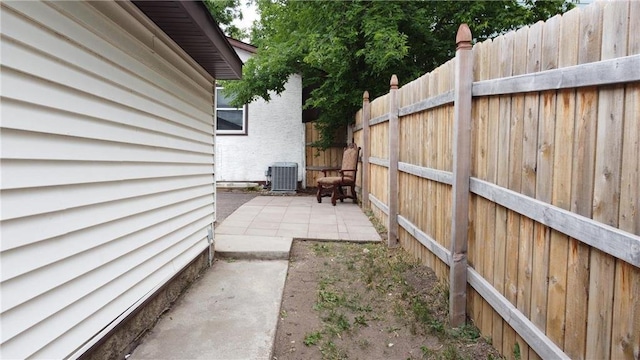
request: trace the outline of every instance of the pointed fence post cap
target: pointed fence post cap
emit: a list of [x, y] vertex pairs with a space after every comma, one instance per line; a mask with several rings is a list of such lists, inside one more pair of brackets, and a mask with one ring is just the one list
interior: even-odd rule
[[363, 96], [363, 101], [368, 102], [369, 100], [369, 93], [368, 91], [364, 91]]
[[459, 27], [458, 31], [456, 35], [456, 50], [463, 49], [471, 49], [472, 47], [471, 43], [472, 35], [470, 30], [467, 24], [463, 23]]
[[398, 79], [396, 75], [397, 74], [393, 74], [390, 81], [390, 88], [393, 89], [398, 89]]

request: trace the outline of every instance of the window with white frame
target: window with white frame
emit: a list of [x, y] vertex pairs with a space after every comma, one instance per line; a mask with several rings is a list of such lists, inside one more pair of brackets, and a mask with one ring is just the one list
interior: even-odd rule
[[217, 134], [223, 135], [227, 134], [232, 135], [247, 135], [247, 125], [246, 106], [239, 108], [233, 107], [230, 103], [233, 99], [232, 97], [223, 95], [222, 86], [216, 86], [216, 111], [217, 125], [216, 123]]

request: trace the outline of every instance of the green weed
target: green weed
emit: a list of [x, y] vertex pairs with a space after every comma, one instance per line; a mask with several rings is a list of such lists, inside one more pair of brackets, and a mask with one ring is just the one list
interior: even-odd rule
[[480, 337], [480, 333], [478, 329], [473, 325], [469, 324], [465, 324], [459, 327], [451, 329], [450, 334], [454, 337], [458, 339], [472, 341], [476, 340]]
[[357, 315], [359, 316], [355, 316], [354, 321], [355, 324], [366, 327], [368, 324], [364, 315]]
[[513, 349], [513, 355], [516, 360], [520, 360], [521, 358], [521, 352], [519, 343], [515, 343]]
[[328, 341], [322, 345], [320, 350], [322, 355], [322, 359], [329, 360], [336, 360], [347, 359], [347, 355], [344, 350], [337, 347], [333, 341]]
[[310, 346], [315, 345], [322, 339], [322, 335], [320, 331], [316, 331], [305, 335], [303, 342], [306, 346]]
[[462, 360], [463, 358], [458, 352], [455, 346], [449, 344], [443, 352], [442, 355], [442, 359], [445, 360]]
[[316, 243], [312, 245], [312, 250], [314, 251], [315, 255], [320, 256], [329, 254], [331, 252], [332, 248], [331, 244], [325, 243]]

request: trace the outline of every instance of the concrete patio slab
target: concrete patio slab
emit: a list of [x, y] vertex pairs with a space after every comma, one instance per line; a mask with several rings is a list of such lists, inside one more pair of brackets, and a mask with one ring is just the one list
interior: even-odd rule
[[288, 261], [240, 261], [228, 262], [221, 260], [215, 262], [211, 270], [207, 272], [176, 302], [171, 311], [162, 318], [150, 333], [131, 355], [128, 360], [155, 359], [195, 359], [218, 360], [251, 359], [267, 360], [271, 356], [284, 285], [288, 266]]
[[316, 197], [292, 196], [258, 196], [246, 203], [230, 216], [216, 230], [216, 235], [258, 235], [286, 237], [305, 239], [370, 242], [382, 241], [379, 235], [360, 207], [349, 201], [332, 206], [328, 200], [322, 203], [317, 203]]

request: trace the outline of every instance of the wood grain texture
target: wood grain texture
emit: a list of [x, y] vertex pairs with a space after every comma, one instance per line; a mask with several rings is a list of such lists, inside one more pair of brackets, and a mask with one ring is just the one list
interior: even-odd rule
[[[571, 208], [571, 191], [574, 125], [575, 113], [575, 89], [558, 91], [555, 136], [555, 149], [553, 163], [554, 172], [551, 204], [567, 210]], [[563, 347], [564, 341], [566, 299], [567, 295], [566, 288], [568, 245], [569, 237], [552, 230], [550, 240], [549, 280], [546, 334], [557, 344]], [[577, 64], [578, 57], [578, 33], [574, 30], [579, 27], [579, 12], [572, 12], [565, 15], [562, 20], [560, 29], [558, 67], [561, 68]]]
[[410, 103], [409, 105], [402, 106], [399, 110], [399, 116], [404, 116], [428, 110], [454, 102], [454, 91], [447, 91], [447, 92], [422, 100]]
[[[577, 89], [572, 168], [571, 211], [580, 215], [591, 218], [592, 211], [595, 158], [595, 143], [598, 93], [595, 88]], [[566, 301], [565, 350], [573, 359], [585, 359], [586, 353], [587, 310], [588, 306], [590, 254], [590, 247], [575, 239], [570, 239], [567, 263], [567, 293], [575, 296], [568, 296]], [[578, 59], [579, 65], [600, 60], [600, 54], [602, 26], [602, 12], [600, 6], [588, 6], [580, 12]]]
[[[471, 106], [472, 98], [471, 94], [472, 72], [472, 51], [470, 47], [471, 36], [469, 36], [468, 48], [459, 45], [456, 55], [455, 84], [455, 104], [453, 132], [453, 171], [456, 175], [453, 179], [452, 198], [451, 235], [450, 239], [451, 245], [452, 260], [448, 263], [450, 267], [450, 321], [453, 326], [459, 326], [466, 323], [466, 295], [467, 281], [466, 277], [467, 259], [467, 238], [469, 222], [469, 188], [470, 168]], [[470, 31], [465, 24], [459, 31]], [[444, 146], [450, 143], [447, 132]], [[444, 236], [450, 235], [445, 232]]]
[[[509, 149], [511, 128], [510, 130], [512, 104], [510, 95], [499, 97], [498, 147], [497, 158], [497, 174], [496, 183], [501, 186], [507, 187], [509, 183], [510, 153]], [[509, 257], [506, 252], [507, 246], [507, 232], [508, 212], [506, 208], [497, 205], [495, 222], [494, 277], [493, 282], [495, 287], [504, 297], [507, 293], [506, 266]], [[505, 34], [499, 44], [499, 77], [512, 76], [513, 70], [514, 45], [515, 33]], [[515, 338], [515, 334], [508, 324], [501, 319], [498, 313], [494, 312], [492, 340], [495, 347], [501, 350], [505, 345], [511, 347]]]
[[[540, 110], [538, 124], [538, 141], [536, 187], [536, 198], [546, 203], [550, 203], [552, 196], [552, 184], [554, 173], [553, 162], [555, 147], [556, 96], [555, 91], [541, 92]], [[532, 260], [532, 275], [531, 320], [542, 331], [546, 331], [547, 309], [548, 276], [550, 256], [549, 252], [551, 231], [542, 224], [536, 223], [534, 227], [534, 238]], [[542, 66], [541, 70], [557, 69], [558, 59], [560, 27], [560, 16], [555, 16], [547, 21], [545, 25], [542, 38], [541, 55], [540, 59]]]
[[[523, 132], [523, 149], [522, 193], [535, 198], [537, 171], [538, 132], [539, 114], [539, 95], [535, 93], [525, 94], [525, 112]], [[518, 307], [526, 317], [531, 316], [532, 309], [531, 305], [532, 295], [534, 228], [534, 221], [524, 218], [521, 223], [520, 241], [519, 246]], [[529, 28], [526, 51], [526, 73], [540, 72], [543, 23], [539, 22]], [[528, 359], [531, 352], [526, 347], [521, 347], [523, 359]]]
[[614, 59], [551, 70], [547, 70], [536, 73], [477, 82], [473, 84], [473, 96], [487, 96], [553, 90], [557, 90], [591, 86], [599, 86], [623, 83], [640, 80], [640, 56], [634, 55]]
[[[486, 118], [480, 116], [481, 109], [485, 104], [478, 99], [474, 99], [471, 110], [472, 122], [472, 131], [471, 142], [473, 147], [472, 154], [473, 163], [471, 171], [472, 176], [480, 176], [485, 173], [484, 166], [486, 156], [484, 149], [486, 146]], [[476, 196], [471, 197], [470, 225], [468, 251], [470, 262], [474, 269], [480, 273], [483, 271], [482, 238], [481, 230], [482, 226], [481, 216], [482, 212], [482, 199]], [[473, 48], [473, 53], [474, 67], [473, 71], [474, 77], [474, 81], [478, 81], [482, 75], [480, 68], [484, 55], [486, 44], [484, 42], [476, 44]], [[474, 315], [473, 320], [478, 329], [482, 329], [482, 297], [474, 293], [472, 306]]]
[[398, 165], [399, 171], [414, 175], [421, 178], [430, 180], [438, 182], [443, 184], [452, 185], [453, 181], [453, 176], [452, 172], [429, 168], [424, 167], [403, 162], [400, 162]]
[[539, 355], [545, 359], [570, 359], [560, 348], [545, 336], [544, 332], [539, 329], [515, 307], [499, 293], [494, 289], [492, 285], [473, 269], [468, 268], [468, 277], [470, 285], [484, 298], [489, 302], [493, 309], [495, 309], [508, 324], [514, 328], [531, 347], [533, 356]]
[[369, 160], [370, 154], [370, 127], [369, 122], [371, 115], [371, 108], [370, 103], [369, 94], [366, 90], [363, 96], [363, 103], [361, 113], [362, 139], [362, 160], [361, 181], [362, 191], [361, 189], [362, 206], [366, 209], [370, 207], [369, 202], [370, 183], [371, 179]]
[[613, 256], [626, 261], [635, 266], [640, 266], [640, 236], [633, 234], [574, 213], [501, 187], [486, 181], [471, 177], [470, 186], [470, 191], [482, 197], [523, 215], [529, 219], [580, 240], [582, 242]]
[[[486, 180], [487, 175], [488, 153], [487, 149], [489, 120], [489, 98], [481, 98], [475, 101], [477, 108], [477, 118], [474, 120], [478, 122], [478, 131], [476, 135], [476, 149], [477, 157], [476, 176]], [[489, 204], [483, 199], [479, 198], [476, 202], [475, 223], [475, 243], [477, 255], [476, 256], [475, 268], [482, 276], [486, 276], [486, 272], [488, 261], [486, 258], [487, 248], [487, 240], [486, 233], [489, 226], [486, 216]], [[479, 316], [476, 319], [479, 328], [483, 334], [491, 334], [492, 320], [491, 307], [480, 297], [476, 298]], [[481, 44], [476, 55], [479, 62], [485, 65], [477, 70], [479, 78], [485, 79], [489, 77], [489, 69], [487, 63], [489, 65], [491, 41], [488, 41]]]
[[[595, 175], [593, 203], [593, 219], [615, 227], [618, 223], [620, 192], [621, 141], [623, 133], [624, 87], [615, 86], [603, 89], [599, 92], [597, 123]], [[614, 258], [598, 251], [591, 251], [589, 299], [587, 322], [587, 346], [586, 357], [607, 358], [611, 352], [611, 336], [613, 309], [613, 301], [615, 266]], [[610, 2], [603, 5], [602, 36], [601, 59], [609, 59], [626, 55], [628, 30], [628, 2]]]
[[[521, 192], [523, 173], [523, 138], [524, 134], [525, 94], [515, 94], [512, 98], [512, 111], [510, 141], [509, 175], [508, 184], [509, 188], [517, 192]], [[513, 211], [509, 211], [508, 215], [507, 254], [511, 254], [507, 260], [506, 268], [507, 292], [506, 297], [521, 310], [522, 302], [518, 296], [519, 283], [520, 245], [520, 234], [521, 216]], [[526, 72], [526, 65], [529, 27], [524, 27], [515, 32], [512, 75], [518, 75]], [[522, 339], [510, 326], [506, 325], [509, 330], [505, 330], [506, 337], [503, 342], [503, 354], [513, 356], [513, 350], [516, 345], [523, 350], [522, 353], [528, 353], [527, 345]]]
[[[624, 124], [623, 137], [619, 218], [619, 228], [640, 236], [640, 155], [640, 100], [640, 84], [636, 83], [625, 86]], [[640, 307], [638, 303], [640, 296], [640, 267], [636, 267], [616, 259], [615, 272], [615, 277], [612, 338], [611, 353], [611, 359], [636, 359], [640, 357]], [[629, 31], [630, 37], [628, 45], [628, 54], [636, 54], [640, 52], [640, 39], [630, 34], [637, 34], [640, 30], [640, 2], [629, 2]]]

